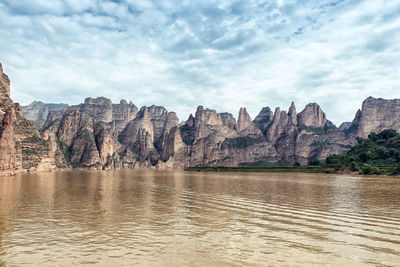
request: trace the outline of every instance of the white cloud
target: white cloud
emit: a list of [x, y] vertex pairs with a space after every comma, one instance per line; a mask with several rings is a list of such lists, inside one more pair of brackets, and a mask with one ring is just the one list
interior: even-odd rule
[[156, 104], [177, 112], [181, 120], [195, 111], [197, 104], [233, 113], [236, 117], [239, 107], [246, 105], [253, 118], [263, 106], [288, 108], [293, 99], [299, 112], [308, 102], [319, 102], [329, 118], [338, 124], [342, 121], [351, 120], [364, 99], [369, 96], [392, 98], [400, 98], [400, 2], [393, 0], [275, 1], [129, 1], [91, 1], [87, 0], [39, 1], [5, 1], [0, 4], [0, 61], [12, 81], [12, 97], [23, 104], [33, 101], [80, 103], [86, 97], [105, 96], [116, 102], [121, 98], [133, 100], [138, 106]]

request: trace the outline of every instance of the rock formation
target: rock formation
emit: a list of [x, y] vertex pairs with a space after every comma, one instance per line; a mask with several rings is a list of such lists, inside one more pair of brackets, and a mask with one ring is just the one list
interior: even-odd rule
[[263, 136], [263, 135], [259, 127], [256, 126], [251, 119], [250, 115], [247, 112], [246, 108], [240, 108], [239, 113], [237, 125], [237, 129], [238, 133], [242, 136], [246, 136], [256, 138]]
[[400, 132], [400, 99], [387, 100], [383, 99], [370, 97], [363, 101], [362, 105], [362, 109], [357, 112], [351, 126], [346, 131], [349, 138], [353, 138], [357, 136], [365, 138], [369, 133], [374, 132], [379, 132], [385, 129], [393, 129]]
[[68, 104], [45, 104], [39, 101], [35, 101], [30, 104], [22, 107], [24, 117], [35, 124], [40, 130], [44, 125], [50, 112], [57, 112], [61, 113], [68, 108]]
[[222, 120], [223, 124], [224, 125], [234, 130], [238, 129], [237, 128], [236, 120], [233, 116], [233, 115], [229, 113], [224, 112], [219, 114]]
[[[237, 166], [244, 163], [269, 162], [280, 162], [280, 164], [306, 164], [317, 158], [324, 158], [333, 153], [340, 153], [348, 150], [358, 136], [364, 137], [373, 131], [377, 132], [389, 128], [400, 131], [400, 100], [366, 99], [351, 125], [345, 123], [339, 128], [329, 121], [319, 105], [315, 103], [308, 104], [299, 114], [293, 102], [286, 112], [277, 107], [273, 113], [269, 107], [263, 107], [253, 121], [244, 107], [239, 110], [237, 121], [232, 114], [222, 113], [200, 106], [196, 109], [195, 116], [190, 115], [186, 122], [180, 124], [177, 115], [161, 106], [151, 106], [138, 109], [133, 103], [122, 100], [117, 104], [113, 104], [109, 99], [102, 97], [85, 99], [84, 103], [72, 106], [49, 104], [35, 102], [23, 108], [18, 104], [14, 104], [10, 98], [10, 82], [0, 66], [0, 175], [11, 174], [21, 171], [52, 170], [58, 168], [111, 169], [136, 168], [182, 168], [190, 166]], [[23, 114], [34, 122], [28, 121]]]
[[340, 130], [345, 131], [349, 128], [351, 127], [352, 123], [353, 122], [343, 122], [339, 127]]
[[15, 109], [14, 104], [10, 98], [10, 81], [7, 75], [3, 73], [3, 69], [0, 63], [0, 175], [10, 174], [14, 173], [16, 167], [15, 144], [14, 129], [15, 113]]
[[266, 130], [272, 121], [273, 119], [274, 114], [269, 107], [264, 107], [255, 118], [253, 122], [262, 132], [265, 136]]
[[264, 161], [273, 162], [279, 161], [283, 164], [306, 164], [316, 158], [324, 158], [333, 153], [340, 153], [348, 150], [355, 141], [353, 137], [346, 136], [345, 132], [329, 121], [319, 105], [315, 103], [308, 104], [299, 114], [293, 102], [287, 112], [276, 107], [274, 114], [269, 107], [263, 108], [253, 122], [244, 107], [239, 110], [238, 121], [230, 113], [221, 113], [199, 106], [194, 116], [190, 115], [187, 121], [180, 125], [176, 114], [160, 106], [142, 107], [139, 112], [136, 106], [123, 100], [118, 104], [112, 104], [110, 100], [103, 97], [94, 99], [88, 97], [82, 105], [70, 107], [62, 114], [50, 111], [45, 126], [45, 136], [52, 136], [58, 144], [55, 154], [58, 166], [80, 168], [94, 168], [98, 169], [151, 167], [164, 168], [183, 168], [189, 166], [236, 166], [243, 163], [260, 162]]
[[315, 103], [311, 103], [307, 105], [306, 106], [302, 112], [298, 114], [298, 123], [307, 127], [311, 127], [316, 128], [325, 127], [325, 126], [328, 122], [324, 113], [319, 105]]
[[2, 67], [0, 63], [0, 175], [9, 175], [23, 171], [47, 171], [55, 169], [54, 155], [52, 147], [51, 141], [43, 138], [33, 123], [24, 118], [22, 114], [22, 107], [18, 104], [14, 104], [10, 97], [10, 82], [7, 76], [3, 72]]
[[343, 131], [340, 130], [329, 121], [327, 120], [325, 115], [320, 106], [314, 103], [306, 105], [303, 111], [297, 114], [293, 101], [288, 112], [279, 110], [281, 109], [277, 107], [271, 120], [271, 113], [269, 108], [264, 108], [256, 118], [258, 123], [263, 122], [262, 126], [265, 130], [266, 139], [273, 144], [278, 154], [278, 158], [285, 164], [292, 164], [297, 162], [302, 164], [306, 164], [316, 158], [324, 158], [330, 154], [343, 152], [349, 149], [351, 143], [346, 137]]

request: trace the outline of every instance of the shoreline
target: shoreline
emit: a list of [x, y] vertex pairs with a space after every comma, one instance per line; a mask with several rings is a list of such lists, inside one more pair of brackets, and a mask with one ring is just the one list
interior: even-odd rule
[[271, 173], [310, 173], [333, 174], [341, 175], [362, 176], [379, 176], [396, 177], [400, 177], [400, 175], [376, 174], [370, 175], [344, 169], [340, 169], [333, 167], [304, 166], [291, 166], [249, 167], [226, 167], [220, 166], [218, 167], [189, 167], [182, 169], [166, 169], [146, 168], [124, 169], [106, 169], [106, 170], [78, 168], [61, 168], [52, 170], [44, 171], [21, 171], [13, 173], [0, 173], [0, 178], [12, 177], [23, 174], [44, 174], [68, 171], [128, 171], [151, 170], [171, 171], [194, 172], [238, 172]]
[[[195, 172], [193, 171], [201, 172], [199, 171], [208, 172], [282, 172], [293, 173], [297, 172], [304, 173], [321, 173], [334, 174], [339, 172], [334, 168], [330, 167], [326, 167], [302, 166], [274, 166], [268, 167], [262, 166], [264, 167], [189, 167], [184, 169], [184, 171]], [[347, 172], [342, 174], [348, 174]]]
[[261, 173], [265, 172], [272, 173], [274, 172], [279, 173], [310, 173], [333, 174], [342, 175], [361, 176], [365, 177], [372, 176], [379, 176], [396, 177], [400, 177], [400, 175], [376, 174], [364, 174], [354, 171], [343, 169], [331, 167], [305, 166], [274, 166], [268, 167], [262, 166], [264, 167], [189, 167], [184, 169], [184, 171], [191, 172], [254, 172]]

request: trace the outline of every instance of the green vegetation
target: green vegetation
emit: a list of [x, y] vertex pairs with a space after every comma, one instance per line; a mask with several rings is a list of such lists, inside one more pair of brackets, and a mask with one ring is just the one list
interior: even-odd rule
[[152, 163], [152, 164], [156, 164], [158, 161], [159, 159], [160, 161], [160, 156], [159, 152], [155, 149], [153, 149], [149, 151], [149, 158]]
[[17, 118], [14, 123], [14, 131], [18, 134], [25, 135], [29, 135], [34, 134], [38, 131], [37, 130], [33, 123], [32, 123], [27, 120], [23, 119], [19, 119]]
[[10, 265], [8, 264], [4, 261], [0, 260], [0, 267], [18, 267], [15, 265]]
[[242, 137], [238, 137], [236, 138], [226, 138], [222, 144], [221, 147], [221, 149], [232, 148], [245, 148], [264, 141], [266, 140], [262, 137], [260, 138]]
[[64, 161], [66, 162], [64, 162], [67, 166], [71, 164], [71, 147], [66, 145], [62, 142], [57, 140], [57, 144], [59, 149], [63, 155]]
[[373, 132], [366, 138], [357, 138], [357, 144], [347, 152], [342, 154], [336, 154], [328, 156], [325, 161], [318, 161], [314, 160], [310, 165], [337, 166], [344, 170], [357, 171], [361, 174], [388, 174], [393, 175], [400, 174], [400, 134], [393, 130], [389, 129], [378, 133]]
[[283, 167], [290, 166], [292, 165], [288, 162], [284, 161], [280, 160], [282, 161], [274, 162], [262, 161], [254, 162], [242, 163], [238, 165], [241, 167]]
[[[315, 159], [310, 162], [308, 166], [301, 166], [297, 162], [292, 166], [287, 162], [282, 161], [274, 163], [264, 161], [251, 163], [244, 163], [237, 167], [191, 167], [184, 169], [187, 171], [202, 171], [257, 172], [296, 172], [319, 173], [333, 173], [341, 171], [357, 172], [361, 174], [379, 174], [400, 175], [400, 134], [393, 130], [389, 129], [378, 133], [372, 133], [366, 138], [357, 138], [357, 144], [346, 153], [330, 155], [324, 160]], [[248, 138], [243, 139], [236, 138], [228, 140], [227, 145], [231, 145], [234, 147], [245, 147], [251, 143]]]
[[42, 141], [44, 141], [36, 135], [34, 135], [29, 137], [28, 137], [24, 139], [24, 142], [31, 143], [38, 143]]
[[80, 134], [78, 137], [82, 139], [87, 141], [93, 145], [97, 145], [96, 144], [95, 138], [92, 132], [87, 129], [84, 129]]
[[31, 149], [22, 149], [22, 154], [27, 155], [38, 155], [39, 153], [38, 151]]

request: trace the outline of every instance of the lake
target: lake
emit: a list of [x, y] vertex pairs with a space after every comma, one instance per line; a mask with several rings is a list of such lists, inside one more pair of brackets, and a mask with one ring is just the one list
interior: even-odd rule
[[28, 173], [10, 177], [0, 177], [0, 260], [17, 266], [177, 266], [400, 266], [400, 177], [358, 176], [343, 176], [331, 174], [275, 173], [234, 173], [131, 170], [127, 171], [61, 171], [50, 173]]

